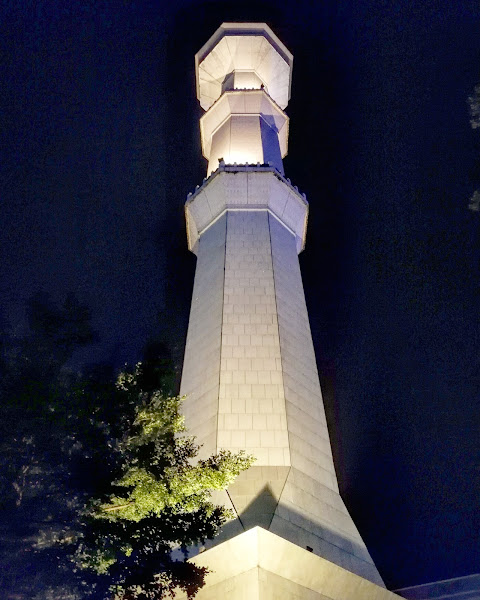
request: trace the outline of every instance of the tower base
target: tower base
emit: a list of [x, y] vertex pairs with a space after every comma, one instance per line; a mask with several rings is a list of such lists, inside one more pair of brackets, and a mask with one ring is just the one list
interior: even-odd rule
[[[397, 595], [306, 550], [262, 528], [257, 526], [190, 559], [197, 566], [207, 567], [210, 571], [206, 578], [206, 583], [196, 596], [196, 600], [301, 600], [399, 600]], [[187, 598], [180, 593], [177, 598]]]

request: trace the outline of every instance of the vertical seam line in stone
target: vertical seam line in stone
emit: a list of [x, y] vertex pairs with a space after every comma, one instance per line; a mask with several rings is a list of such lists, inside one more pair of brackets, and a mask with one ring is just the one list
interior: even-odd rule
[[[267, 220], [270, 243], [270, 254], [272, 266], [273, 282], [276, 315], [277, 319], [277, 328], [279, 344], [280, 357], [282, 381], [285, 416], [288, 442], [289, 465], [291, 468], [291, 451], [290, 436], [288, 424], [286, 400], [285, 385], [283, 374], [283, 360], [281, 339], [279, 323], [279, 317], [277, 297], [275, 263], [274, 265], [273, 254], [272, 239], [270, 223], [270, 215], [267, 210]], [[279, 496], [279, 502], [281, 497]]]
[[[225, 287], [226, 265], [226, 261], [228, 237], [228, 219], [229, 213], [227, 209], [225, 213], [225, 232], [224, 255], [224, 267], [223, 288], [222, 317], [220, 337], [220, 359], [219, 380], [219, 384], [217, 400], [217, 407], [216, 450], [218, 453], [218, 435], [219, 429], [218, 425], [219, 409], [220, 387], [221, 374], [222, 370], [221, 364], [223, 344], [223, 326], [225, 302]], [[245, 527], [241, 520], [235, 505], [229, 493], [228, 488], [225, 491], [229, 499], [236, 517], [245, 531]]]
[[[232, 132], [231, 127], [232, 123], [232, 119], [229, 119], [229, 145], [228, 149], [229, 153], [229, 156], [230, 158], [231, 156], [231, 151]], [[228, 158], [226, 162], [229, 162]], [[231, 158], [230, 161], [231, 163]]]
[[218, 443], [219, 421], [219, 406], [222, 367], [223, 336], [224, 309], [225, 307], [225, 282], [226, 260], [227, 237], [228, 225], [228, 211], [225, 215], [225, 234], [224, 245], [223, 277], [222, 296], [222, 314], [220, 328], [220, 344], [219, 361], [218, 384], [217, 400], [216, 425], [215, 453], [218, 452]]
[[208, 208], [210, 212], [210, 219], [214, 218], [213, 217], [213, 212], [210, 204], [209, 199], [207, 192], [207, 187], [208, 187], [207, 185], [203, 191], [203, 193], [204, 193]]

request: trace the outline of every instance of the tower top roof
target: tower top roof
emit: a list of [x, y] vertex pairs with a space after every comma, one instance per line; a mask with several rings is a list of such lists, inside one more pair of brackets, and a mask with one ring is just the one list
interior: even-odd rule
[[282, 109], [286, 108], [290, 96], [293, 56], [266, 23], [223, 23], [195, 56], [195, 62], [197, 97], [205, 111], [221, 96], [225, 80], [233, 72], [253, 72], [266, 88], [269, 94]]

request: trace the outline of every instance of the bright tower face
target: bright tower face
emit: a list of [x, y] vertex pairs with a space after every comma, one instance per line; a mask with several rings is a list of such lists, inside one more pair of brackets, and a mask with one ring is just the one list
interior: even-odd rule
[[283, 175], [282, 157], [287, 153], [288, 118], [283, 111], [289, 100], [293, 57], [266, 24], [223, 24], [196, 56], [197, 97], [206, 111], [201, 120], [202, 149], [208, 161], [208, 178], [188, 199], [185, 207], [189, 248], [198, 256], [181, 387], [187, 428], [202, 446], [203, 457], [222, 449], [243, 450], [256, 456], [256, 464], [240, 476], [221, 498], [238, 516], [212, 544], [217, 545], [257, 526], [378, 585], [384, 585], [340, 496], [331, 451], [297, 254], [304, 248], [308, 209], [306, 199]]

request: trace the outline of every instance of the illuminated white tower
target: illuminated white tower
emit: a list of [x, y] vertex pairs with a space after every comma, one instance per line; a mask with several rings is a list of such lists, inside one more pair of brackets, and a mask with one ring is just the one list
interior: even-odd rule
[[267, 25], [254, 23], [224, 23], [196, 55], [197, 96], [205, 112], [200, 121], [203, 155], [208, 161], [208, 177], [188, 198], [185, 207], [189, 248], [198, 256], [180, 394], [186, 396], [184, 410], [188, 431], [197, 437], [204, 457], [223, 448], [255, 454], [256, 462], [217, 501], [224, 501], [238, 516], [195, 562], [208, 565], [214, 572], [198, 598], [260, 599], [281, 598], [390, 598], [362, 540], [339, 495], [297, 255], [304, 248], [308, 209], [306, 198], [284, 176], [282, 161], [287, 152], [289, 121], [285, 111], [290, 95], [293, 56]]

